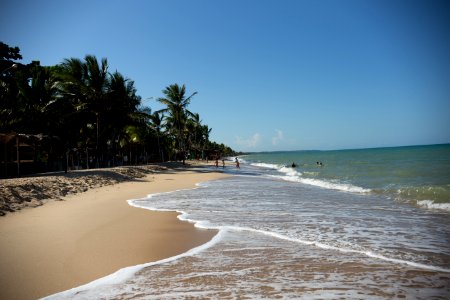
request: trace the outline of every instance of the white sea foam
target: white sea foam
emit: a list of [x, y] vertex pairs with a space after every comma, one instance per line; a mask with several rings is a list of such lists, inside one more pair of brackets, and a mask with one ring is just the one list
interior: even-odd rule
[[[208, 229], [216, 229], [222, 232], [231, 231], [245, 231], [257, 233], [288, 241], [294, 242], [317, 247], [323, 249], [337, 251], [344, 253], [357, 253], [365, 256], [390, 262], [397, 264], [407, 265], [418, 268], [449, 273], [450, 273], [450, 269], [439, 267], [391, 257], [374, 252], [362, 249], [357, 249], [339, 246], [331, 245], [327, 243], [296, 238], [284, 234], [247, 227], [233, 226], [214, 226], [208, 221], [202, 221], [190, 219], [187, 213], [180, 211], [179, 219], [195, 223], [197, 227]], [[270, 165], [271, 168], [279, 170], [285, 173], [285, 176], [274, 176], [286, 180], [294, 181], [317, 186], [325, 188], [338, 190], [355, 193], [367, 193], [371, 190], [344, 184], [327, 182], [319, 180], [299, 177], [299, 172], [292, 168]], [[207, 187], [209, 183], [198, 183], [198, 188]], [[444, 203], [440, 208], [447, 207]], [[158, 210], [158, 208], [150, 208], [153, 210]], [[431, 203], [426, 205], [432, 205]]]
[[271, 169], [279, 169], [280, 166], [275, 164], [263, 163], [252, 163], [251, 165], [258, 167], [266, 168]]
[[[190, 189], [184, 189], [173, 191], [160, 193], [150, 194], [146, 198], [142, 199], [132, 199], [127, 201], [129, 205], [135, 207], [149, 210], [153, 211], [168, 212], [177, 212], [179, 215], [176, 217], [181, 221], [182, 221], [194, 224], [194, 227], [201, 229], [212, 229], [219, 230], [222, 228], [220, 227], [210, 225], [210, 222], [205, 220], [197, 220], [189, 218], [189, 214], [185, 211], [173, 209], [168, 209], [153, 207], [146, 205], [142, 205], [138, 202], [145, 200], [149, 200], [153, 197], [160, 195], [173, 193], [185, 190], [191, 190], [196, 188]], [[203, 183], [196, 183], [197, 188], [207, 187], [207, 182]]]
[[334, 182], [317, 179], [300, 177], [294, 173], [285, 173], [288, 175], [269, 175], [269, 177], [276, 178], [284, 180], [293, 182], [297, 182], [305, 184], [319, 187], [327, 189], [337, 190], [346, 192], [355, 193], [365, 194], [371, 192], [371, 190], [349, 184]]
[[227, 230], [244, 231], [248, 231], [256, 233], [262, 234], [273, 237], [279, 239], [302, 244], [316, 247], [321, 249], [330, 250], [346, 253], [355, 253], [367, 256], [373, 258], [398, 264], [408, 265], [417, 268], [441, 272], [450, 273], [450, 269], [443, 268], [435, 266], [398, 259], [389, 257], [369, 251], [364, 251], [353, 249], [338, 247], [315, 241], [309, 241], [291, 237], [281, 234], [273, 232], [243, 227], [233, 226], [227, 226], [223, 228], [226, 228]]
[[[189, 219], [188, 214], [183, 211], [178, 210], [176, 211], [181, 214], [177, 217], [183, 221], [194, 223], [196, 227], [206, 229], [214, 229], [219, 230], [220, 236], [221, 238], [225, 232], [232, 231], [247, 231], [262, 234], [283, 240], [317, 247], [321, 249], [336, 251], [346, 253], [356, 253], [369, 257], [398, 264], [408, 265], [417, 268], [442, 272], [450, 273], [450, 269], [443, 268], [394, 258], [387, 257], [387, 256], [375, 253], [372, 251], [366, 251], [353, 249], [342, 247], [338, 247], [315, 241], [310, 241], [291, 237], [281, 234], [269, 231], [262, 230], [245, 227], [233, 226], [214, 226], [208, 221], [204, 221]], [[130, 205], [156, 211], [172, 211], [174, 210], [160, 209], [153, 207], [148, 207], [139, 205], [133, 200], [129, 200]], [[347, 191], [355, 192], [354, 188], [353, 186], [349, 186]], [[217, 243], [219, 241], [215, 241], [214, 243], [201, 249], [205, 249]], [[199, 187], [205, 186], [204, 182], [196, 185]], [[159, 195], [160, 194], [149, 195], [149, 198]], [[182, 257], [192, 255], [193, 254], [186, 254], [179, 257]], [[165, 259], [159, 262], [164, 263]], [[166, 194], [173, 192], [161, 193]], [[363, 192], [362, 190], [357, 192]]]
[[450, 203], [435, 203], [434, 201], [430, 200], [420, 200], [422, 201], [417, 201], [417, 205], [428, 209], [436, 209], [450, 211]]
[[310, 178], [303, 177], [301, 172], [294, 168], [274, 164], [262, 163], [252, 163], [253, 166], [276, 170], [283, 174], [279, 175], [269, 175], [269, 177], [280, 179], [293, 182], [297, 182], [301, 183], [315, 186], [327, 189], [331, 189], [336, 190], [353, 193], [370, 193], [372, 190], [368, 189], [349, 184], [318, 179]]
[[363, 193], [361, 194], [369, 193], [372, 191], [371, 190], [349, 184], [339, 183], [330, 182], [316, 179], [304, 178], [303, 178], [299, 181], [306, 184], [318, 186], [324, 188], [337, 190], [354, 193]]

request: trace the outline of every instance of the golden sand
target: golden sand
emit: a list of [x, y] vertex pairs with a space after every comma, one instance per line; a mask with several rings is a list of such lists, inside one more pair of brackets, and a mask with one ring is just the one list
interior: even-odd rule
[[99, 187], [80, 193], [63, 197], [63, 201], [51, 201], [42, 206], [8, 214], [0, 218], [0, 299], [34, 299], [78, 286], [112, 273], [121, 268], [158, 260], [179, 254], [208, 241], [214, 236], [215, 232], [197, 229], [191, 224], [179, 221], [174, 213], [154, 212], [129, 206], [126, 200], [144, 197], [149, 194], [195, 187], [195, 183], [221, 178], [227, 175], [215, 172], [205, 172], [200, 169], [173, 169], [169, 168], [130, 181]]

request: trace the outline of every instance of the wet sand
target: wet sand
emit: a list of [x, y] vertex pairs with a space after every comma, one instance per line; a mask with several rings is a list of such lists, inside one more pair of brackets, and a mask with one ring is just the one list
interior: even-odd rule
[[158, 260], [179, 254], [208, 241], [214, 236], [215, 232], [197, 229], [191, 224], [179, 221], [176, 217], [177, 213], [155, 212], [129, 206], [126, 200], [144, 197], [148, 194], [195, 187], [196, 182], [212, 180], [227, 176], [220, 173], [189, 169], [167, 169], [125, 182], [96, 188], [80, 193], [63, 197], [63, 201], [51, 201], [42, 206], [26, 209], [0, 217], [0, 299], [35, 299], [78, 286], [112, 273], [121, 268]]

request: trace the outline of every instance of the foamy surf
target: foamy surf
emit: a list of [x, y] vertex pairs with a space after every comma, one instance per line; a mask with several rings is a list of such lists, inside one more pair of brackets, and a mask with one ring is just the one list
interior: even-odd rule
[[[130, 205], [161, 211], [177, 211], [181, 220], [192, 222], [198, 227], [219, 230], [218, 234], [211, 242], [200, 247], [199, 251], [141, 266], [139, 270], [118, 277], [117, 281], [106, 281], [101, 285], [93, 284], [78, 292], [69, 294], [69, 298], [84, 299], [100, 298], [107, 299], [147, 299], [199, 297], [208, 298], [260, 298], [293, 297], [330, 299], [343, 298], [441, 298], [450, 292], [446, 283], [450, 282], [450, 254], [442, 236], [450, 235], [450, 224], [446, 215], [428, 212], [383, 198], [376, 194], [343, 193], [306, 184], [298, 184], [267, 177], [265, 171], [259, 175], [253, 170], [248, 170], [243, 164], [241, 172], [256, 175], [235, 176], [222, 180], [197, 184], [199, 188], [153, 195], [145, 199], [130, 201]], [[410, 226], [425, 220], [420, 226]]]
[[[309, 185], [316, 186], [322, 188], [336, 190], [345, 192], [356, 193], [360, 193], [364, 194], [373, 192], [371, 191], [373, 190], [360, 187], [350, 184], [342, 183], [335, 181], [330, 181], [319, 179], [303, 177], [303, 173], [294, 168], [288, 166], [280, 165], [265, 163], [252, 163], [251, 165], [253, 166], [275, 170], [282, 174], [278, 175], [266, 175], [270, 177], [292, 182], [296, 182]], [[316, 173], [308, 172], [311, 174], [318, 174]]]
[[450, 203], [435, 203], [434, 201], [430, 200], [420, 200], [422, 201], [417, 201], [417, 205], [428, 209], [433, 209], [450, 211]]
[[429, 265], [414, 262], [410, 261], [392, 258], [370, 251], [362, 251], [348, 248], [338, 247], [322, 243], [321, 242], [304, 240], [287, 236], [285, 235], [273, 232], [261, 230], [251, 228], [232, 226], [226, 226], [223, 228], [227, 231], [245, 231], [252, 232], [269, 236], [278, 239], [293, 242], [310, 246], [314, 246], [321, 249], [337, 251], [337, 252], [350, 253], [358, 254], [392, 263], [403, 265], [407, 265], [412, 267], [421, 269], [447, 273], [450, 273], [450, 269]]
[[[448, 273], [450, 273], [450, 269], [415, 262], [391, 257], [369, 250], [365, 251], [361, 250], [343, 247], [339, 247], [318, 241], [305, 240], [274, 232], [247, 227], [233, 226], [227, 225], [223, 226], [219, 225], [214, 225], [208, 220], [195, 220], [189, 217], [189, 213], [179, 210], [176, 211], [180, 213], [179, 217], [180, 219], [188, 222], [195, 223], [197, 227], [207, 229], [213, 229], [220, 230], [224, 232], [235, 231], [247, 231], [267, 235], [279, 239], [317, 247], [323, 249], [332, 250], [345, 253], [354, 253], [381, 260], [398, 264], [408, 265], [414, 267], [422, 269]], [[365, 193], [369, 191], [363, 189], [359, 189], [352, 186], [346, 186], [340, 185], [339, 190], [361, 193]], [[207, 188], [210, 184], [207, 182], [197, 184], [198, 188]], [[154, 207], [138, 206], [140, 207], [155, 210], [165, 210], [160, 208]], [[281, 169], [285, 168], [287, 173], [289, 173], [293, 176], [295, 171], [293, 171], [281, 166]], [[157, 197], [162, 194], [157, 194], [153, 195], [150, 195], [148, 199], [153, 197]], [[266, 167], [276, 168], [275, 165], [266, 165]], [[331, 189], [337, 189], [330, 186], [327, 187]], [[174, 193], [176, 192], [170, 192], [164, 194]], [[317, 184], [313, 184], [316, 186], [321, 186]], [[131, 206], [136, 204], [130, 203]]]

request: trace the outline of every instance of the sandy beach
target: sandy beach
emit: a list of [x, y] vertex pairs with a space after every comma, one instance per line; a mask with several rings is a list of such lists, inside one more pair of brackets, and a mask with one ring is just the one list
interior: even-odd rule
[[[78, 286], [112, 273], [124, 267], [162, 259], [182, 253], [211, 239], [216, 232], [196, 229], [192, 224], [179, 221], [174, 213], [154, 212], [129, 206], [126, 200], [144, 197], [149, 194], [195, 187], [195, 183], [216, 179], [227, 176], [221, 173], [206, 171], [200, 168], [176, 168], [164, 166], [139, 171], [139, 176], [118, 177], [113, 175], [110, 180], [103, 181], [97, 178], [97, 182], [89, 176], [61, 175], [58, 179], [61, 186], [54, 185], [54, 179], [49, 179], [54, 186], [46, 186], [46, 177], [26, 178], [26, 182], [40, 188], [41, 193], [35, 189], [28, 193], [29, 203], [34, 201], [36, 208], [29, 208], [0, 217], [0, 299], [35, 299]], [[2, 193], [4, 197], [7, 192], [14, 191], [12, 180], [3, 180]], [[31, 195], [35, 194], [42, 198], [42, 192], [50, 193], [46, 197], [63, 201], [45, 201], [45, 199], [31, 199]], [[67, 195], [63, 196], [57, 192], [68, 185], [73, 187]], [[81, 183], [85, 183], [88, 177], [92, 184], [79, 190]], [[26, 184], [18, 178], [17, 188]], [[78, 178], [73, 181], [70, 176]]]

